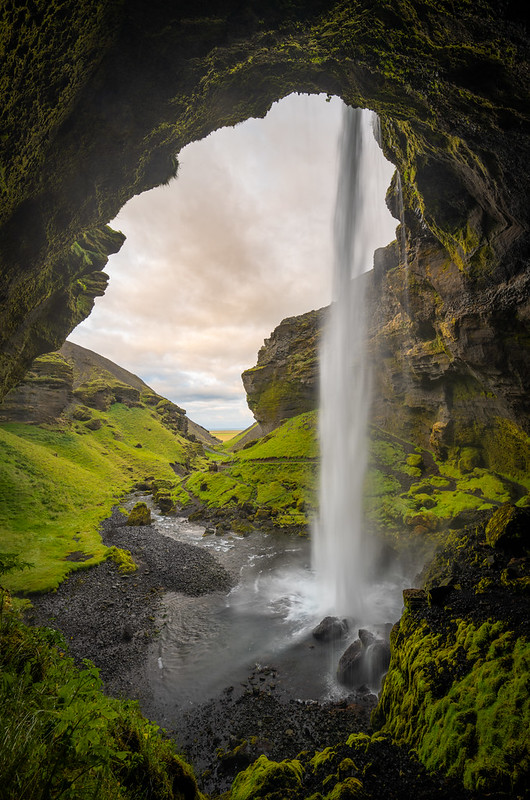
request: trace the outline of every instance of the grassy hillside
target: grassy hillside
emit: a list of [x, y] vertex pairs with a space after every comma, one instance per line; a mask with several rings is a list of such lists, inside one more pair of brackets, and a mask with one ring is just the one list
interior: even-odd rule
[[[477, 512], [490, 510], [507, 501], [527, 503], [530, 484], [516, 483], [509, 476], [493, 473], [474, 465], [473, 453], [463, 448], [456, 461], [444, 462], [436, 459], [433, 453], [372, 427], [370, 434], [370, 455], [364, 490], [366, 520], [371, 529], [395, 543], [417, 539], [435, 539], [449, 527], [460, 527], [473, 519]], [[242, 531], [268, 524], [305, 533], [316, 512], [318, 484], [317, 412], [308, 412], [288, 420], [271, 433], [231, 454], [227, 443], [208, 454], [214, 463], [183, 478], [173, 497], [184, 509], [199, 506], [196, 516], [219, 516], [219, 509], [232, 519], [234, 529]]]
[[230, 453], [225, 446], [218, 449], [218, 460], [215, 451], [212, 456], [214, 463], [207, 468], [196, 471], [182, 480], [173, 498], [185, 508], [199, 502], [202, 508], [198, 513], [206, 516], [221, 509], [231, 516], [234, 529], [241, 532], [271, 523], [278, 527], [303, 530], [314, 514], [317, 489], [317, 463], [316, 412], [310, 412], [291, 419], [271, 433], [235, 453]]
[[[5, 422], [0, 425], [0, 552], [16, 553], [34, 565], [30, 570], [11, 574], [4, 578], [4, 585], [15, 591], [32, 592], [55, 588], [70, 571], [95, 564], [106, 557], [107, 551], [98, 533], [99, 524], [123, 495], [138, 483], [154, 485], [161, 481], [176, 483], [176, 476], [172, 465], [184, 469], [206, 463], [202, 445], [180, 431], [184, 419], [182, 410], [155, 394], [144, 384], [135, 387], [118, 380], [105, 369], [74, 369], [73, 387], [70, 382], [65, 360], [58, 353], [38, 359], [32, 375], [19, 390], [19, 397], [32, 398], [32, 404], [21, 404], [30, 418], [41, 418], [57, 410], [57, 395], [64, 399], [61, 415], [49, 422]], [[7, 405], [19, 418], [21, 406], [15, 394]]]
[[22, 624], [8, 607], [10, 598], [0, 590], [0, 771], [2, 781], [2, 797], [6, 800], [46, 800], [50, 798], [96, 798], [100, 800], [144, 798], [202, 800], [191, 769], [176, 753], [173, 744], [162, 735], [158, 727], [141, 716], [137, 703], [113, 699], [102, 693], [98, 671], [89, 661], [79, 670], [67, 655], [65, 642], [60, 634], [48, 628], [30, 628]]

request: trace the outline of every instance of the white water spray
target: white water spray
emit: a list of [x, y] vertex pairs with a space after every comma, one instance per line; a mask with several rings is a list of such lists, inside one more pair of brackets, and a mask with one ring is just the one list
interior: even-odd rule
[[[320, 508], [313, 539], [313, 560], [321, 613], [360, 618], [365, 617], [365, 601], [369, 584], [373, 581], [374, 547], [364, 534], [362, 500], [367, 458], [367, 427], [371, 396], [371, 373], [366, 351], [366, 309], [364, 273], [371, 268], [374, 249], [385, 242], [378, 241], [380, 205], [388, 180], [380, 168], [382, 156], [374, 136], [377, 117], [371, 112], [345, 107], [339, 153], [339, 174], [334, 223], [334, 254], [333, 299], [323, 336], [321, 355], [319, 432], [321, 447]], [[374, 203], [374, 197], [379, 197], [379, 206]]]

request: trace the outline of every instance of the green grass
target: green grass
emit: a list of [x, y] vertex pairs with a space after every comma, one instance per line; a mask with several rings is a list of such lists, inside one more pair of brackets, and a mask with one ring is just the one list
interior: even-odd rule
[[8, 594], [0, 592], [0, 773], [2, 777], [2, 797], [6, 800], [47, 800], [51, 798], [97, 798], [101, 800], [124, 800], [148, 797], [170, 800], [185, 797], [191, 800], [201, 800], [191, 768], [176, 754], [174, 747], [157, 726], [141, 716], [137, 703], [113, 699], [102, 693], [98, 670], [88, 660], [80, 670], [67, 655], [65, 643], [60, 634], [47, 628], [30, 628], [22, 624], [12, 612], [6, 609], [9, 604]]
[[[108, 412], [92, 412], [105, 423], [98, 431], [89, 430], [82, 422], [59, 430], [11, 422], [0, 426], [0, 551], [18, 553], [34, 566], [31, 570], [6, 576], [4, 583], [10, 590], [26, 592], [41, 591], [55, 588], [71, 570], [88, 567], [102, 560], [107, 553], [98, 532], [99, 524], [136, 481], [154, 478], [176, 481], [170, 462], [184, 463], [188, 459], [200, 460], [197, 446], [166, 429], [153, 412], [143, 407], [131, 408], [115, 403]], [[69, 553], [79, 551], [92, 557], [79, 564], [65, 560]]]
[[249, 435], [257, 430], [258, 426], [258, 423], [255, 423], [247, 429], [239, 433], [229, 440], [224, 442], [222, 446], [228, 450], [232, 450], [241, 440], [244, 436]]
[[[510, 499], [511, 486], [509, 478], [477, 468], [462, 473], [457, 462], [438, 462], [432, 454], [405, 441], [400, 441], [373, 426], [371, 430], [369, 463], [364, 486], [365, 512], [371, 526], [397, 544], [408, 537], [439, 538], [461, 511], [490, 509]], [[317, 512], [318, 473], [317, 412], [309, 412], [290, 419], [269, 434], [231, 455], [228, 462], [227, 443], [221, 445], [208, 454], [211, 459], [223, 462], [221, 472], [215, 473], [203, 470], [183, 480], [172, 498], [183, 507], [190, 504], [193, 496], [208, 508], [235, 508], [242, 503], [249, 503], [257, 513], [259, 509], [269, 510], [277, 526], [308, 525]]]
[[[255, 443], [233, 454], [220, 472], [200, 471], [183, 480], [172, 496], [175, 501], [185, 507], [191, 500], [190, 493], [208, 508], [236, 508], [244, 503], [252, 507], [255, 513], [261, 512], [273, 517], [277, 527], [304, 526], [310, 522], [314, 512], [317, 487], [317, 466], [314, 459], [317, 453], [316, 428], [317, 412], [310, 412], [291, 419], [275, 430]], [[227, 458], [226, 450], [220, 445], [218, 452]]]
[[288, 420], [272, 432], [258, 440], [256, 444], [245, 448], [237, 453], [237, 459], [242, 461], [269, 458], [276, 458], [293, 459], [297, 458], [306, 459], [318, 457], [317, 426], [317, 412], [308, 412]]

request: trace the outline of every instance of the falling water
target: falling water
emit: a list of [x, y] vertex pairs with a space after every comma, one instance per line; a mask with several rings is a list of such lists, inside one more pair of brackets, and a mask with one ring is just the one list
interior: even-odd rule
[[[314, 533], [312, 555], [321, 612], [363, 618], [368, 585], [373, 578], [374, 548], [363, 532], [362, 495], [367, 459], [367, 427], [371, 396], [371, 373], [366, 351], [366, 278], [362, 276], [371, 266], [378, 225], [377, 211], [371, 203], [373, 182], [381, 181], [379, 166], [381, 155], [373, 135], [377, 117], [371, 112], [345, 107], [339, 151], [339, 174], [334, 223], [334, 256], [333, 299], [321, 346], [320, 403], [319, 431], [321, 446], [320, 509]], [[378, 186], [381, 198], [386, 187], [384, 183]]]

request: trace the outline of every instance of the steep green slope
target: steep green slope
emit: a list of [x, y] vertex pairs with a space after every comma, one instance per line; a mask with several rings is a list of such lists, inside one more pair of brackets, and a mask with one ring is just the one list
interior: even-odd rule
[[231, 455], [225, 448], [218, 448], [221, 460], [183, 479], [173, 498], [185, 508], [199, 501], [201, 510], [195, 511], [196, 516], [229, 516], [234, 529], [241, 532], [269, 525], [300, 531], [304, 530], [314, 513], [317, 483], [317, 467], [316, 412], [309, 412], [289, 420], [271, 433]]
[[[366, 523], [374, 534], [382, 536], [398, 547], [438, 539], [447, 528], [461, 527], [476, 518], [477, 512], [491, 510], [509, 500], [527, 504], [530, 481], [514, 482], [511, 477], [474, 466], [470, 455], [459, 451], [457, 461], [442, 461], [432, 452], [373, 427], [370, 431], [370, 454], [364, 489]], [[209, 454], [214, 463], [182, 479], [173, 497], [184, 508], [193, 508], [196, 517], [227, 516], [231, 518], [235, 530], [245, 531], [265, 524], [305, 532], [315, 515], [317, 506], [318, 472], [317, 411], [313, 411], [292, 418], [265, 436], [245, 446], [242, 450], [229, 454], [225, 445]]]
[[[84, 370], [82, 383], [73, 381], [66, 362], [59, 353], [37, 359], [32, 374], [6, 406], [16, 418], [26, 414], [31, 419], [44, 417], [48, 422], [5, 422], [0, 425], [0, 551], [19, 553], [23, 559], [35, 564], [31, 570], [6, 576], [5, 585], [13, 590], [29, 592], [54, 588], [71, 570], [96, 563], [106, 557], [107, 552], [98, 533], [98, 526], [124, 494], [138, 483], [154, 487], [172, 485], [176, 482], [175, 468], [184, 473], [186, 466], [200, 464], [205, 460], [202, 447], [193, 434], [187, 439], [184, 412], [146, 387], [142, 391], [117, 379], [101, 369]], [[31, 396], [34, 403], [22, 405], [17, 400]], [[49, 415], [59, 407], [61, 413], [55, 418]]]
[[0, 590], [0, 771], [3, 800], [45, 800], [49, 798], [97, 798], [101, 800], [135, 800], [148, 797], [154, 800], [200, 800], [203, 796], [198, 790], [191, 768], [176, 753], [173, 744], [161, 734], [159, 727], [142, 717], [136, 702], [117, 700], [103, 694], [97, 669], [87, 661], [80, 670], [66, 654], [66, 645], [61, 635], [48, 628], [27, 628], [7, 607], [9, 597]]

